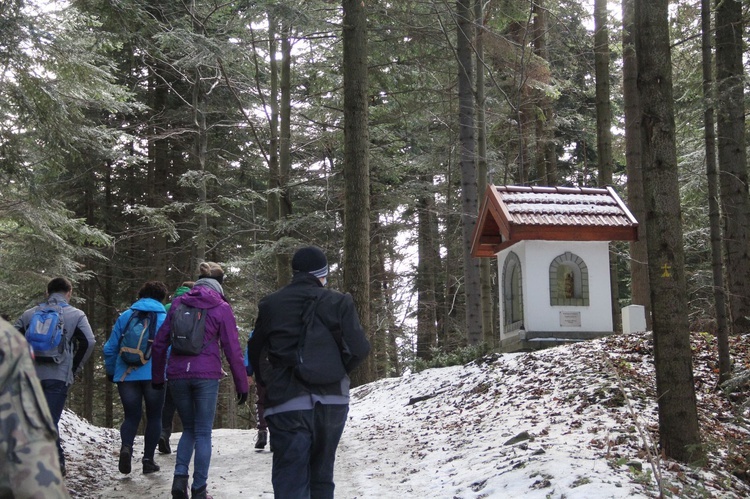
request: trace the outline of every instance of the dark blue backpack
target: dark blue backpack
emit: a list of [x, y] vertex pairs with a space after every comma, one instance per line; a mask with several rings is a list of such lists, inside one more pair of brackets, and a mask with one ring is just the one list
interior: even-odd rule
[[67, 354], [64, 328], [63, 309], [68, 304], [51, 304], [47, 303], [39, 305], [32, 315], [25, 333], [26, 339], [32, 348], [35, 360], [39, 362], [50, 362], [61, 363]]

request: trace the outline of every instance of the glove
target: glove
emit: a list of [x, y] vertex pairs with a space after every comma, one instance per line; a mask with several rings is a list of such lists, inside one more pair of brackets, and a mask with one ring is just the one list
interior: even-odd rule
[[238, 393], [237, 396], [237, 401], [238, 405], [242, 405], [246, 402], [248, 397], [248, 393]]
[[152, 388], [156, 390], [163, 390], [164, 388], [164, 383], [152, 383]]

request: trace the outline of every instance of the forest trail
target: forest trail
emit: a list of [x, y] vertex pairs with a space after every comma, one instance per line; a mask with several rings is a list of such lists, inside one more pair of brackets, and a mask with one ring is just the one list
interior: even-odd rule
[[[272, 454], [267, 448], [261, 452], [254, 449], [256, 430], [214, 429], [212, 439], [213, 448], [209, 473], [208, 492], [215, 499], [258, 498], [274, 498], [271, 482]], [[159, 472], [146, 475], [141, 473], [140, 459], [143, 447], [143, 436], [137, 437], [134, 447], [133, 471], [126, 476], [118, 472], [117, 465], [120, 438], [111, 438], [107, 445], [110, 449], [105, 454], [91, 479], [96, 485], [78, 492], [72, 487], [71, 492], [74, 498], [107, 498], [122, 499], [145, 498], [169, 498], [175, 462], [175, 453], [180, 434], [175, 432], [170, 440], [173, 454], [156, 454], [155, 461], [162, 467]], [[356, 476], [338, 468], [335, 476], [337, 497], [357, 498], [356, 484], [346, 484], [347, 476], [354, 480]], [[350, 457], [345, 454], [346, 445], [342, 442], [339, 452], [339, 462], [337, 468], [346, 467]], [[77, 474], [80, 464], [75, 462], [70, 472]]]

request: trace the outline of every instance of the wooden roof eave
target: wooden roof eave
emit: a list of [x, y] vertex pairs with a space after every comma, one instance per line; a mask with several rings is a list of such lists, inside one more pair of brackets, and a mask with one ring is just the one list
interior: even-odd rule
[[575, 241], [630, 241], [637, 240], [637, 226], [571, 226], [543, 225], [531, 226], [527, 225], [525, 226], [514, 226], [510, 240], [514, 241], [527, 240]]
[[[483, 202], [479, 212], [479, 218], [474, 228], [472, 239], [471, 256], [479, 258], [494, 257], [496, 252], [493, 252], [492, 248], [498, 245], [509, 235], [510, 230], [510, 226], [509, 222], [510, 216], [506, 208], [499, 202], [499, 195], [494, 185], [488, 185], [485, 194]], [[488, 216], [497, 227], [497, 230], [490, 233], [485, 232], [485, 229], [488, 224]]]

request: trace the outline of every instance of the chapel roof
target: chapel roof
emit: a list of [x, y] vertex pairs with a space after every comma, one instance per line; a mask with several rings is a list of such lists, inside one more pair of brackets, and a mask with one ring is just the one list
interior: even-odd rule
[[620, 240], [637, 240], [638, 222], [612, 187], [600, 188], [573, 187], [509, 186], [488, 185], [473, 235], [471, 254], [475, 257], [492, 257], [501, 250], [523, 240], [607, 241]]

